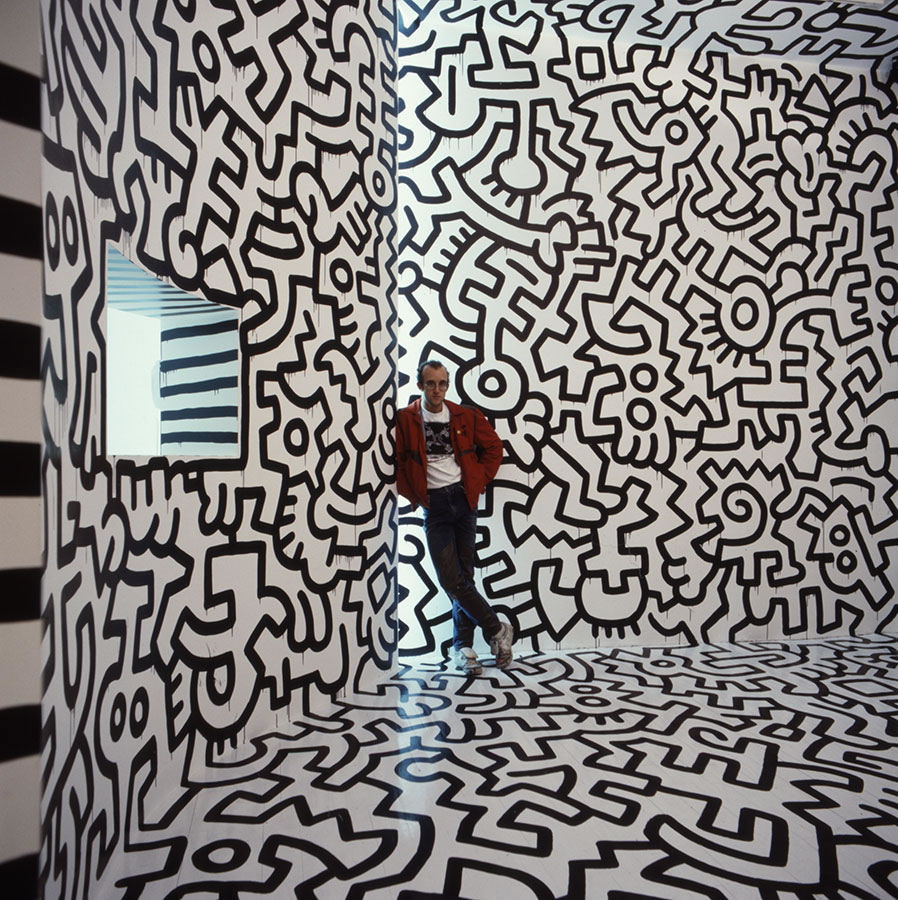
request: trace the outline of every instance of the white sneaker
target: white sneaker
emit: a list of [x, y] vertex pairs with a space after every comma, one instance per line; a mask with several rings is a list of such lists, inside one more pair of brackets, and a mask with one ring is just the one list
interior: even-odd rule
[[500, 668], [505, 669], [512, 661], [513, 657], [512, 648], [512, 644], [514, 640], [514, 630], [511, 624], [507, 623], [501, 623], [500, 629], [490, 640], [490, 648], [496, 659], [496, 665]]
[[464, 671], [465, 675], [475, 676], [483, 674], [481, 664], [474, 650], [469, 647], [462, 647], [454, 651], [455, 657], [455, 663], [457, 668]]

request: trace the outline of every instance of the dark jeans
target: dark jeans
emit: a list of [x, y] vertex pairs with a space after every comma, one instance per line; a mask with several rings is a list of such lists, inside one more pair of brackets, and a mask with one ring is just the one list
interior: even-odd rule
[[424, 510], [424, 524], [428, 547], [441, 585], [453, 601], [454, 648], [472, 647], [475, 625], [480, 626], [488, 641], [500, 627], [499, 620], [487, 601], [477, 590], [474, 583], [474, 570], [476, 527], [476, 512], [471, 510], [461, 483], [429, 492], [430, 508]]

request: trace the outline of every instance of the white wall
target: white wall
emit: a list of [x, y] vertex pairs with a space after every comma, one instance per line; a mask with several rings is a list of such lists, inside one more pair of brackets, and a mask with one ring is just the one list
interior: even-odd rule
[[106, 437], [108, 452], [113, 455], [159, 455], [160, 431], [159, 410], [155, 400], [157, 394], [160, 333], [160, 318], [112, 309], [107, 309], [107, 366], [118, 375], [109, 381], [107, 388], [107, 432]]

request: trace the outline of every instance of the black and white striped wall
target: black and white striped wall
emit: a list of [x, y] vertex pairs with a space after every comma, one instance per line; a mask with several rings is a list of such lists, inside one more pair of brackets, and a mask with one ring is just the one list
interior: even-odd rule
[[0, 247], [0, 886], [6, 897], [35, 897], [37, 890], [37, 854], [39, 847], [40, 620], [41, 515], [40, 510], [40, 319], [41, 315], [40, 70], [39, 3], [35, 0], [4, 0], [0, 33]]

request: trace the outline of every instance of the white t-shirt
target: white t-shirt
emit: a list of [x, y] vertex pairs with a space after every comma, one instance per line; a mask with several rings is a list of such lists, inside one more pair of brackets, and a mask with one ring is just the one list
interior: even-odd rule
[[440, 413], [431, 413], [422, 404], [421, 411], [424, 430], [427, 464], [427, 486], [429, 490], [448, 486], [461, 481], [461, 470], [455, 457], [451, 441], [449, 408], [444, 404]]

